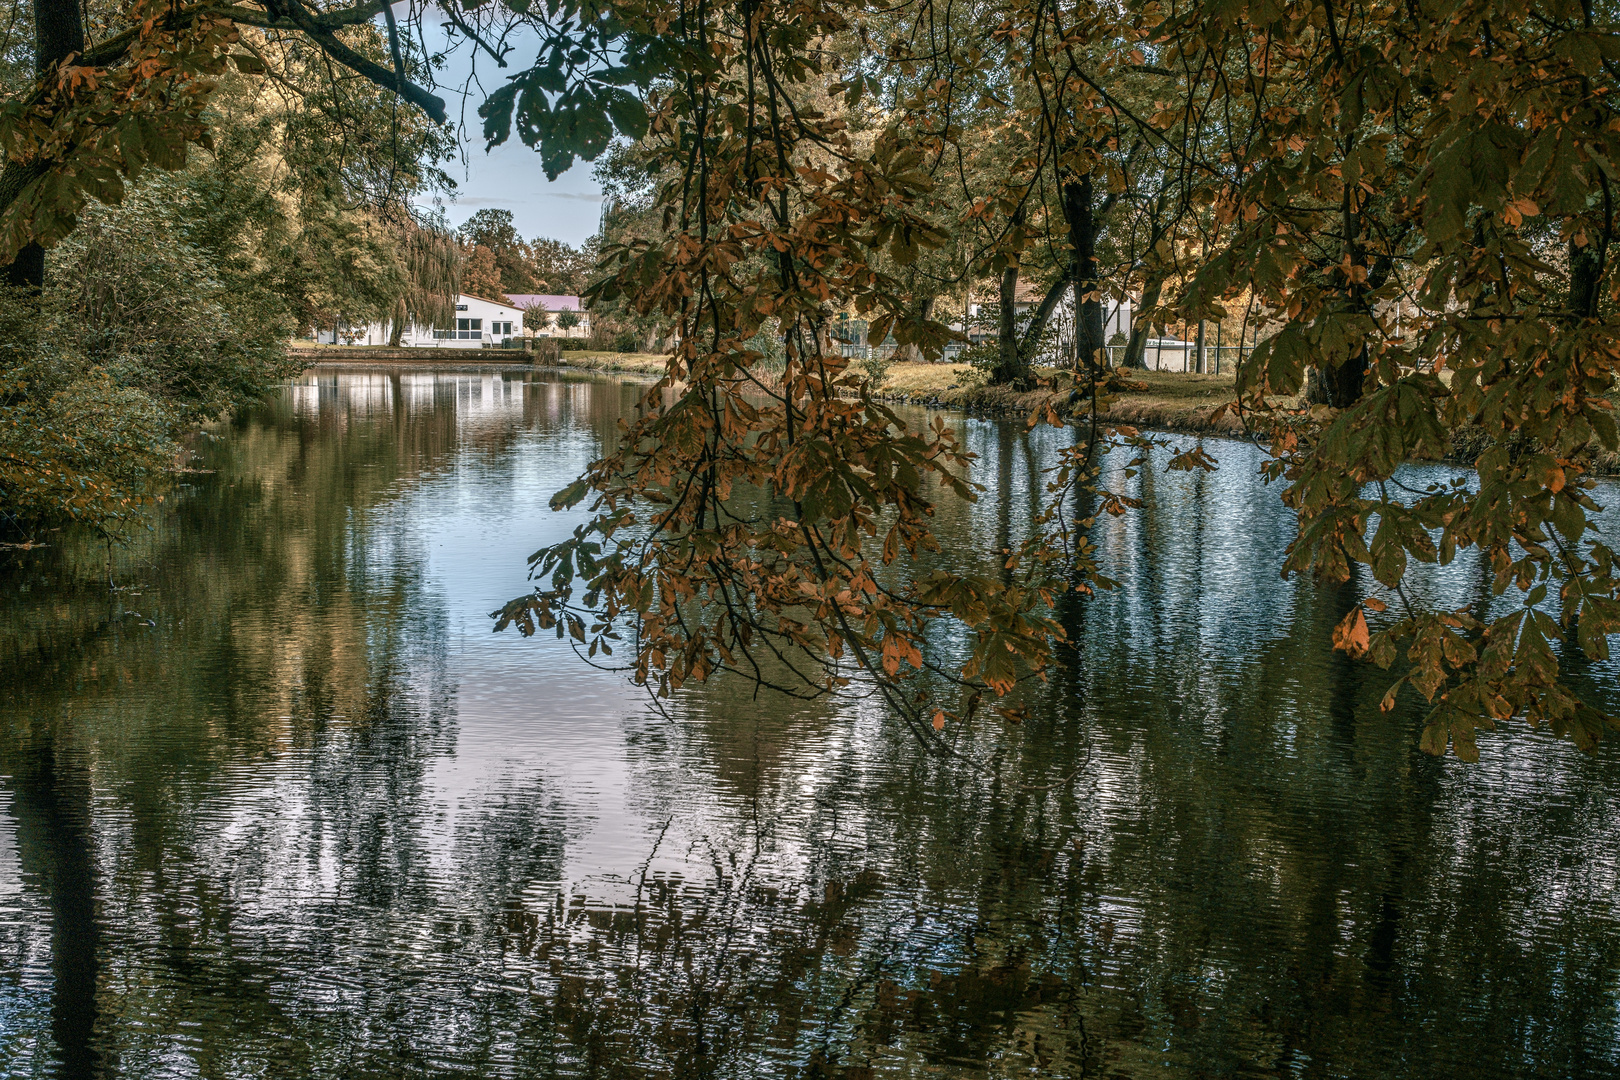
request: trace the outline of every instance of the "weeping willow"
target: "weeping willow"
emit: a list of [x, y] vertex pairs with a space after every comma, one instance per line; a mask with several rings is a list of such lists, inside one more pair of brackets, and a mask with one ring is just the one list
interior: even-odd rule
[[407, 213], [400, 218], [396, 243], [403, 287], [392, 312], [389, 345], [398, 347], [406, 325], [438, 326], [452, 325], [457, 297], [461, 287], [461, 253], [455, 238], [442, 220], [424, 220]]

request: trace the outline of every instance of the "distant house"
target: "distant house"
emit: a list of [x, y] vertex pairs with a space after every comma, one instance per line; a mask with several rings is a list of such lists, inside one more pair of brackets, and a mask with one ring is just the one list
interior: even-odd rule
[[[542, 327], [531, 325], [526, 336], [537, 337], [588, 337], [590, 332], [590, 314], [582, 308], [581, 297], [549, 294], [507, 294], [507, 300], [521, 310], [543, 307], [550, 317], [546, 326]], [[557, 325], [557, 315], [564, 311], [574, 312], [581, 321], [575, 326], [566, 331]]]
[[[401, 347], [425, 347], [473, 349], [499, 347], [508, 339], [520, 339], [524, 336], [522, 309], [508, 300], [493, 300], [469, 294], [461, 294], [456, 297], [454, 326], [441, 327], [410, 326], [401, 333]], [[317, 342], [329, 344], [362, 345], [389, 345], [392, 327], [389, 322], [376, 322], [361, 328], [340, 328], [316, 333]]]

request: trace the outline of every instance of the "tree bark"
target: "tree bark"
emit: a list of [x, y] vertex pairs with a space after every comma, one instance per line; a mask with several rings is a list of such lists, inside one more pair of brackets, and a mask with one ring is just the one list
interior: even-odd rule
[[[1312, 404], [1324, 404], [1336, 409], [1350, 408], [1360, 400], [1369, 368], [1368, 348], [1365, 343], [1355, 353], [1336, 367], [1307, 369], [1305, 399]], [[1358, 295], [1378, 290], [1386, 281], [1393, 268], [1393, 260], [1386, 254], [1378, 257], [1370, 269], [1367, 280], [1363, 285], [1357, 286]]]
[[1015, 263], [1003, 271], [999, 285], [998, 335], [999, 357], [990, 382], [999, 385], [1004, 384], [1021, 385], [1028, 380], [1028, 369], [1017, 333], [1015, 305], [1019, 268]]
[[1162, 294], [1164, 278], [1160, 276], [1149, 279], [1145, 282], [1139, 310], [1133, 313], [1132, 325], [1125, 352], [1123, 367], [1145, 369], [1145, 344], [1152, 325], [1147, 314], [1157, 305]]
[[1569, 308], [1580, 318], [1596, 316], [1598, 309], [1601, 282], [1606, 252], [1601, 249], [1607, 246], [1591, 243], [1577, 247], [1571, 239], [1569, 246], [1570, 286]]
[[389, 333], [388, 345], [393, 348], [400, 347], [404, 328], [408, 315], [405, 299], [401, 297], [396, 303], [393, 313]]
[[[911, 342], [902, 347], [897, 353], [897, 359], [907, 362], [920, 362], [922, 358], [921, 348], [915, 343]], [[919, 321], [925, 321], [931, 318], [936, 299], [931, 295], [921, 300], [917, 308], [917, 313]]]
[[1062, 186], [1063, 205], [1073, 251], [1073, 277], [1076, 301], [1076, 341], [1078, 362], [1089, 369], [1095, 369], [1105, 344], [1103, 335], [1104, 323], [1096, 247], [1101, 220], [1094, 204], [1094, 185], [1092, 176], [1087, 174]]
[[[35, 74], [42, 78], [59, 63], [75, 53], [83, 53], [85, 45], [82, 17], [78, 0], [34, 0], [35, 42]], [[31, 241], [5, 267], [5, 280], [8, 285], [37, 291], [44, 286], [44, 248]], [[43, 176], [48, 168], [41, 163], [20, 164], [9, 161], [0, 175], [0, 214], [8, 210], [29, 184]]]

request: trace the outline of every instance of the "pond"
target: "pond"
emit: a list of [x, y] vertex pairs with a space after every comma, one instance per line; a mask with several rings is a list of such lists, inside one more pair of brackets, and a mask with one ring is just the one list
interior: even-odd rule
[[[1620, 745], [1590, 755], [1520, 725], [1484, 738], [1478, 766], [1419, 753], [1420, 708], [1378, 709], [1389, 675], [1332, 654], [1328, 635], [1357, 593], [1278, 577], [1293, 524], [1245, 442], [1210, 441], [1218, 473], [1109, 473], [1146, 505], [1093, 531], [1117, 590], [1064, 611], [1075, 646], [1019, 724], [991, 713], [959, 737], [975, 768], [928, 758], [874, 699], [792, 702], [719, 681], [657, 707], [618, 674], [591, 669], [563, 641], [492, 634], [488, 612], [525, 589], [525, 557], [581, 520], [545, 506], [600, 451], [641, 390], [635, 381], [558, 372], [314, 370], [263, 407], [199, 439], [197, 466], [145, 534], [117, 551], [74, 540], [6, 557], [0, 596], [0, 1075], [20, 1077], [1432, 1077], [1620, 1077]], [[991, 491], [939, 514], [947, 564], [974, 565], [1018, 536], [1050, 453], [1072, 433], [954, 418]], [[1465, 558], [1411, 587], [1462, 604], [1489, 595], [1476, 564]], [[1587, 699], [1620, 709], [1616, 664], [1573, 664], [1570, 680]]]

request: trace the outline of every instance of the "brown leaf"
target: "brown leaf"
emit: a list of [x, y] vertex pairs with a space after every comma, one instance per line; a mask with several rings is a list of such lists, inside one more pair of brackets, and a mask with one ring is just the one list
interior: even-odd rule
[[1363, 610], [1359, 605], [1351, 611], [1335, 628], [1333, 635], [1333, 646], [1358, 659], [1367, 653], [1370, 634]]

